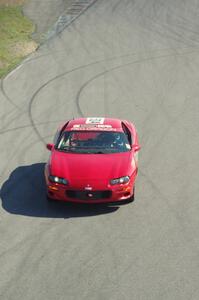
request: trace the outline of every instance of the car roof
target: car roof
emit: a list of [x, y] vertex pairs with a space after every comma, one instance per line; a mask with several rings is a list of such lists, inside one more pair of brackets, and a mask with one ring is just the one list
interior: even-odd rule
[[103, 130], [114, 131], [123, 131], [122, 126], [122, 121], [118, 119], [113, 118], [97, 117], [88, 117], [86, 118], [80, 118], [74, 119], [69, 121], [65, 130]]

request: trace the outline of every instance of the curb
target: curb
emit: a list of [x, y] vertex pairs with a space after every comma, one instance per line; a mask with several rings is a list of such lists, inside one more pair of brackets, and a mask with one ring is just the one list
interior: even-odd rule
[[42, 42], [38, 44], [38, 46], [35, 51], [30, 54], [26, 57], [12, 70], [4, 76], [5, 77], [0, 78], [0, 82], [8, 78], [15, 72], [21, 68], [25, 63], [30, 61], [31, 59], [30, 55], [37, 52], [43, 44], [60, 33], [73, 22], [90, 7], [98, 0], [74, 0], [74, 3], [66, 10], [64, 12], [50, 30], [45, 34], [45, 38]]
[[52, 38], [56, 35], [60, 34], [63, 30], [73, 22], [90, 7], [96, 2], [98, 1], [96, 0], [75, 0], [73, 4], [61, 15], [57, 21], [50, 30], [46, 33], [46, 37], [45, 40], [48, 40]]

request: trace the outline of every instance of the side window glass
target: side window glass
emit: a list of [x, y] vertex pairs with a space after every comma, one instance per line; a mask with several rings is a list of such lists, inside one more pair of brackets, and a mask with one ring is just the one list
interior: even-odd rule
[[132, 145], [132, 141], [131, 132], [130, 131], [124, 123], [122, 123], [122, 127], [125, 134], [126, 135], [130, 145]]
[[58, 141], [60, 138], [60, 137], [67, 126], [69, 122], [69, 120], [62, 128], [57, 131], [54, 137], [53, 143], [56, 145], [57, 145]]

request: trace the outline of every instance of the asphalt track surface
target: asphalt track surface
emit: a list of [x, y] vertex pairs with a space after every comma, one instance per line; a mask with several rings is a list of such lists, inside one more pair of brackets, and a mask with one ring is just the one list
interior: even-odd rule
[[[199, 220], [198, 216], [199, 206], [198, 186], [199, 170], [198, 158], [199, 148], [199, 48], [199, 6], [197, 0], [154, 0], [116, 1], [99, 0], [59, 35], [41, 47], [39, 51], [1, 82], [1, 108], [0, 112], [1, 138], [0, 148], [1, 188], [0, 231], [0, 299], [4, 300], [21, 299], [111, 300], [157, 300], [194, 300], [199, 298]], [[43, 167], [49, 155], [43, 144], [50, 141], [59, 123], [72, 117], [85, 116], [105, 116], [129, 119], [136, 124], [142, 147], [139, 158], [139, 174], [136, 186], [136, 200], [133, 204], [117, 206], [88, 207], [55, 203], [50, 205], [46, 202], [43, 175]]]

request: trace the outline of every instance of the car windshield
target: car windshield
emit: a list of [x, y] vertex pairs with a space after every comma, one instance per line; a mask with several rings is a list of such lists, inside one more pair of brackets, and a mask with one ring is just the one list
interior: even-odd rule
[[106, 131], [102, 132], [96, 131], [65, 131], [61, 136], [56, 145], [56, 149], [60, 151], [73, 153], [92, 154], [98, 154], [117, 153], [130, 151], [131, 147], [127, 137], [123, 132], [111, 132]]

